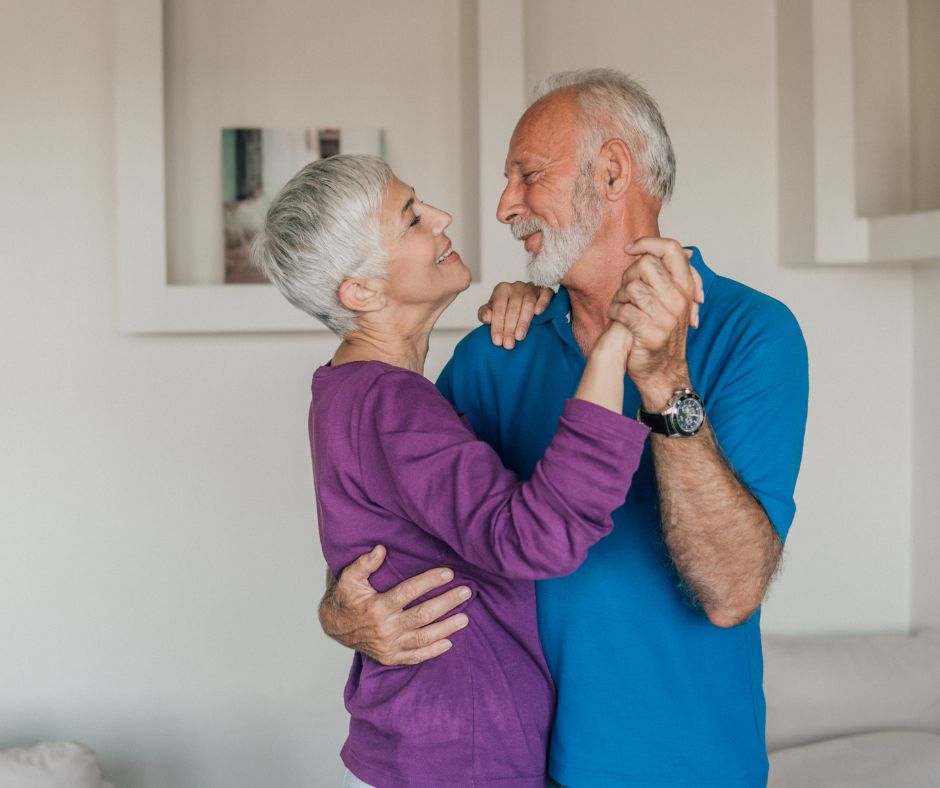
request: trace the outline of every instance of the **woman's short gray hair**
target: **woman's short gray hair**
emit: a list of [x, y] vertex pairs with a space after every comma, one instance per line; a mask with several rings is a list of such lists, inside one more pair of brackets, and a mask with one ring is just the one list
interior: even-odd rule
[[387, 188], [394, 176], [388, 165], [378, 157], [361, 155], [338, 155], [308, 164], [285, 185], [269, 207], [263, 229], [253, 242], [251, 256], [254, 263], [294, 306], [315, 317], [341, 337], [358, 328], [357, 315], [339, 302], [338, 292], [340, 284], [349, 277], [384, 277], [386, 260], [381, 241], [380, 210]]
[[551, 92], [562, 89], [574, 89], [581, 109], [585, 117], [579, 153], [582, 165], [591, 164], [601, 144], [608, 139], [619, 138], [627, 144], [640, 170], [640, 184], [647, 193], [665, 204], [671, 196], [675, 180], [675, 158], [673, 148], [657, 104], [642, 85], [618, 70], [605, 68], [596, 68], [556, 73], [539, 82], [533, 90], [532, 104]]

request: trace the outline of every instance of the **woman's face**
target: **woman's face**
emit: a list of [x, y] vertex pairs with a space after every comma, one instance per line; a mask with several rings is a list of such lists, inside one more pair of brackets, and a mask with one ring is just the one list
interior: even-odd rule
[[395, 177], [388, 187], [381, 211], [381, 222], [383, 246], [387, 255], [388, 276], [386, 297], [398, 304], [407, 305], [427, 304], [433, 307], [450, 303], [457, 294], [469, 286], [472, 276], [444, 232], [452, 220], [450, 214], [420, 201], [412, 188]]

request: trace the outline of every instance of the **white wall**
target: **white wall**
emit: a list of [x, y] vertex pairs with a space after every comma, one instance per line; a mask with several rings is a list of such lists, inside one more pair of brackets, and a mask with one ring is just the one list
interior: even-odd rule
[[914, 273], [915, 307], [914, 366], [914, 390], [913, 413], [915, 425], [913, 440], [914, 485], [913, 536], [915, 547], [913, 554], [912, 598], [913, 603], [912, 618], [915, 627], [940, 627], [940, 499], [940, 422], [937, 418], [937, 394], [940, 390], [940, 353], [938, 346], [940, 331], [940, 266], [924, 266]]
[[[4, 175], [0, 212], [0, 332], [5, 337], [0, 395], [0, 572], [3, 600], [0, 606], [0, 745], [53, 737], [80, 737], [100, 751], [109, 777], [122, 788], [336, 785], [345, 720], [339, 697], [349, 655], [320, 635], [314, 615], [324, 576], [315, 529], [305, 428], [308, 375], [333, 349], [327, 335], [131, 337], [116, 332], [110, 2], [60, 3], [50, 0], [7, 1], [0, 30], [0, 170]], [[905, 413], [912, 403], [912, 273], [907, 270], [783, 270], [775, 262], [776, 228], [773, 20], [771, 2], [540, 2], [527, 5], [526, 60], [530, 80], [557, 68], [603, 63], [636, 72], [660, 100], [680, 157], [678, 196], [666, 215], [663, 230], [700, 245], [717, 269], [783, 298], [799, 316], [809, 343], [813, 392], [805, 461], [786, 566], [765, 613], [766, 627], [779, 631], [903, 630], [910, 623], [912, 443], [910, 422], [883, 413]], [[396, 76], [387, 101], [408, 96], [425, 72], [411, 67]], [[350, 48], [382, 50], [387, 31], [364, 25]], [[432, 29], [415, 19], [414, 47], [450, 29], [446, 8]], [[435, 339], [428, 372], [438, 371], [457, 336], [444, 333]], [[922, 335], [917, 356], [933, 358], [930, 339]], [[438, 90], [454, 84], [453, 76], [431, 76]]]

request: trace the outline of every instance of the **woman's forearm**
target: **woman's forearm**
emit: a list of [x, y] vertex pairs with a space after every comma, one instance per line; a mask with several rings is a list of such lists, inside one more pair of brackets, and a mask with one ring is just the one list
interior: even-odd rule
[[627, 328], [616, 322], [612, 322], [599, 337], [590, 353], [574, 398], [588, 401], [617, 413], [622, 413], [624, 388], [625, 363], [632, 343], [632, 336]]

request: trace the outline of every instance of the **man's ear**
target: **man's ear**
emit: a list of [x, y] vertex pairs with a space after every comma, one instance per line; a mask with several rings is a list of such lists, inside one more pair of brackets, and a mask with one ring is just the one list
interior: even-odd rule
[[617, 137], [606, 141], [602, 146], [598, 159], [602, 181], [601, 186], [601, 191], [608, 200], [615, 201], [623, 197], [630, 187], [632, 183], [633, 163], [631, 153], [625, 142]]
[[343, 281], [340, 285], [338, 291], [338, 297], [341, 304], [348, 309], [355, 312], [374, 312], [383, 308], [386, 302], [382, 280], [361, 278], [351, 278]]

